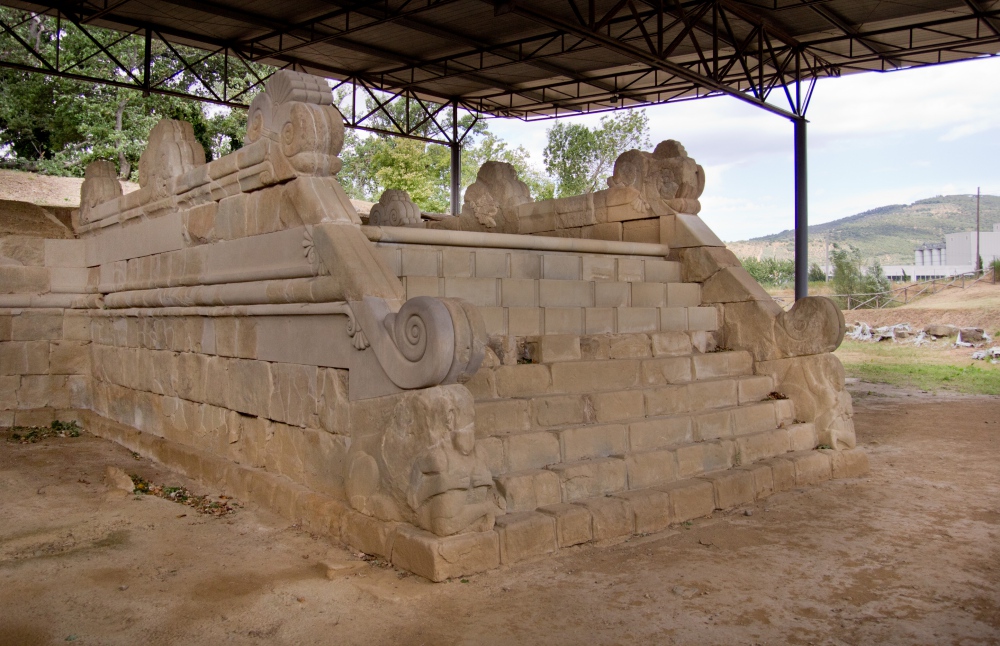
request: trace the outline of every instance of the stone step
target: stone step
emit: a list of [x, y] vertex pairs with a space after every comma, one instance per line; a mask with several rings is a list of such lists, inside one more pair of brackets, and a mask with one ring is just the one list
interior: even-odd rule
[[760, 501], [775, 493], [816, 484], [830, 479], [860, 477], [869, 471], [867, 456], [860, 448], [848, 451], [808, 450], [792, 452], [756, 463], [678, 480], [668, 484], [651, 486], [581, 499], [571, 502], [553, 502], [498, 517], [496, 523], [500, 541], [501, 563], [510, 564], [539, 557], [573, 545], [619, 541], [634, 535], [643, 535], [663, 531], [672, 525], [711, 515], [715, 510], [726, 510]]
[[[494, 478], [500, 495], [504, 497], [508, 512], [531, 511], [546, 505], [577, 502], [586, 499], [648, 488], [669, 486], [676, 481], [753, 464], [797, 451], [810, 451], [816, 447], [816, 432], [812, 424], [798, 424], [748, 433], [737, 437], [682, 443], [666, 448], [628, 452], [615, 452], [613, 444], [625, 440], [606, 438], [603, 446], [607, 454], [580, 459], [543, 464], [542, 453], [552, 449], [535, 444], [519, 447], [527, 450], [517, 456], [532, 457], [535, 463], [525, 461], [516, 465], [521, 469], [495, 473]], [[551, 459], [558, 459], [558, 452], [551, 453]]]
[[417, 296], [435, 296], [461, 298], [480, 307], [551, 308], [579, 307], [584, 308], [678, 308], [697, 307], [701, 305], [701, 288], [699, 283], [630, 282], [542, 279], [429, 277], [405, 276], [401, 279], [408, 299]]
[[722, 351], [712, 353], [637, 359], [614, 359], [567, 361], [553, 363], [504, 365], [482, 368], [466, 385], [478, 400], [531, 398], [552, 394], [590, 394], [659, 387], [727, 377], [753, 377], [752, 355], [743, 351]]
[[705, 331], [664, 331], [666, 332], [583, 335], [543, 335], [524, 338], [524, 355], [533, 363], [553, 363], [565, 361], [621, 359], [641, 359], [668, 356], [681, 356], [699, 353], [713, 352], [717, 350], [715, 334]]
[[656, 452], [677, 452], [679, 473], [700, 472], [701, 449], [692, 449], [712, 442], [735, 443], [737, 452], [751, 460], [789, 450], [789, 446], [811, 448], [815, 446], [816, 432], [813, 424], [797, 424], [791, 419], [775, 421], [777, 410], [772, 401], [740, 407], [732, 407], [709, 414], [685, 416], [663, 417], [630, 424], [591, 424], [555, 430], [531, 431], [480, 438], [491, 463], [491, 469], [498, 474], [544, 468], [590, 459], [646, 455], [652, 461]]
[[376, 248], [391, 270], [399, 277], [494, 278], [677, 283], [681, 280], [680, 263], [652, 257], [494, 249], [478, 249], [458, 247], [433, 247], [424, 245], [377, 243]]
[[792, 417], [792, 400], [769, 400], [768, 396], [774, 390], [771, 376], [759, 376], [725, 377], [685, 384], [584, 394], [542, 395], [514, 399], [482, 398], [475, 403], [480, 436], [507, 435], [528, 430], [558, 430], [586, 424], [634, 423], [681, 415], [686, 416], [739, 406], [771, 405], [775, 410], [778, 421]]

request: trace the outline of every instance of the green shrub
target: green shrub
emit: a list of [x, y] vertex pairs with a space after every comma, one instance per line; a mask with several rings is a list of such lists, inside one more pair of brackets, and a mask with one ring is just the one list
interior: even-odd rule
[[767, 258], [759, 259], [752, 257], [741, 259], [743, 266], [757, 282], [764, 286], [777, 287], [785, 285], [793, 281], [794, 277], [794, 263], [790, 260], [778, 260], [774, 258]]

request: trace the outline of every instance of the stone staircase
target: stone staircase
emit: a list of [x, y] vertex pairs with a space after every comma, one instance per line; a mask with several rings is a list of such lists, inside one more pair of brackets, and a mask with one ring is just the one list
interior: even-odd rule
[[405, 286], [408, 298], [420, 295], [461, 297], [480, 307], [497, 352], [487, 352], [487, 361], [467, 386], [475, 397], [477, 449], [486, 453], [500, 495], [505, 499], [507, 514], [497, 518], [503, 562], [512, 562], [571, 545], [659, 531], [672, 524], [750, 502], [776, 491], [832, 477], [834, 458], [818, 451], [815, 425], [796, 422], [794, 403], [775, 392], [772, 376], [755, 376], [750, 353], [716, 349], [717, 310], [701, 305], [700, 284], [681, 282], [679, 263], [647, 257], [392, 245], [378, 246]]

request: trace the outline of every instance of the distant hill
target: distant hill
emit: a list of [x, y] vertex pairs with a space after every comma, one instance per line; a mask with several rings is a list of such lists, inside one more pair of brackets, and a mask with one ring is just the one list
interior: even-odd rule
[[[944, 234], [975, 230], [976, 195], [953, 195], [923, 199], [908, 205], [888, 205], [834, 221], [809, 227], [810, 243], [810, 261], [824, 264], [824, 242], [855, 245], [865, 258], [878, 258], [882, 264], [912, 264], [914, 248], [926, 242], [944, 242]], [[776, 257], [780, 259], [792, 259], [794, 251], [793, 230], [787, 230], [776, 234], [727, 244], [738, 257]], [[980, 209], [981, 231], [992, 231], [994, 223], [1000, 223], [1000, 196], [982, 195]]]

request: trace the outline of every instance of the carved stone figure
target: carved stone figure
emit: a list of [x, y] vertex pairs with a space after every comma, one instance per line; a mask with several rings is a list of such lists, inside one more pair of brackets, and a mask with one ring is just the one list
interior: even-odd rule
[[397, 397], [389, 419], [382, 429], [368, 429], [368, 434], [354, 439], [348, 456], [347, 493], [350, 504], [359, 512], [384, 520], [409, 522], [440, 536], [491, 530], [497, 514], [502, 512], [484, 456], [478, 451], [475, 438], [473, 397], [465, 387], [452, 385], [405, 393]]
[[477, 179], [465, 192], [461, 228], [468, 230], [486, 230], [504, 233], [518, 233], [517, 206], [531, 201], [530, 191], [525, 183], [518, 179], [517, 171], [512, 165], [504, 162], [488, 161], [481, 166], [477, 174]]
[[321, 176], [334, 175], [342, 168], [342, 162], [337, 156], [342, 148], [344, 132], [342, 115], [333, 105], [332, 92], [323, 78], [281, 69], [269, 78], [264, 92], [256, 96], [250, 106], [245, 142], [250, 145], [265, 136], [278, 144], [282, 153], [298, 173]]
[[419, 206], [413, 202], [406, 190], [390, 190], [383, 191], [377, 204], [372, 206], [369, 218], [369, 224], [373, 226], [402, 226], [421, 223], [421, 211]]
[[772, 301], [749, 301], [741, 303], [727, 303], [725, 307], [724, 330], [727, 345], [732, 348], [749, 350], [760, 361], [791, 357], [822, 354], [834, 351], [841, 343], [846, 330], [843, 314], [830, 299], [821, 296], [800, 298], [788, 312], [784, 311]]
[[164, 119], [156, 124], [150, 133], [149, 142], [139, 161], [139, 183], [141, 187], [149, 187], [154, 198], [165, 197], [169, 194], [168, 181], [200, 165], [205, 165], [205, 151], [195, 138], [192, 125], [188, 122], [168, 119]]
[[114, 164], [109, 161], [99, 160], [89, 163], [85, 170], [84, 181], [81, 186], [81, 199], [79, 215], [80, 223], [85, 224], [91, 222], [91, 211], [98, 205], [121, 197], [123, 193], [121, 185], [118, 179]]
[[683, 146], [675, 140], [666, 140], [657, 145], [652, 153], [636, 150], [626, 151], [616, 160], [613, 175], [608, 180], [609, 187], [634, 187], [645, 206], [659, 216], [679, 213], [696, 214], [701, 210], [698, 199], [705, 188], [704, 169], [688, 156]]

